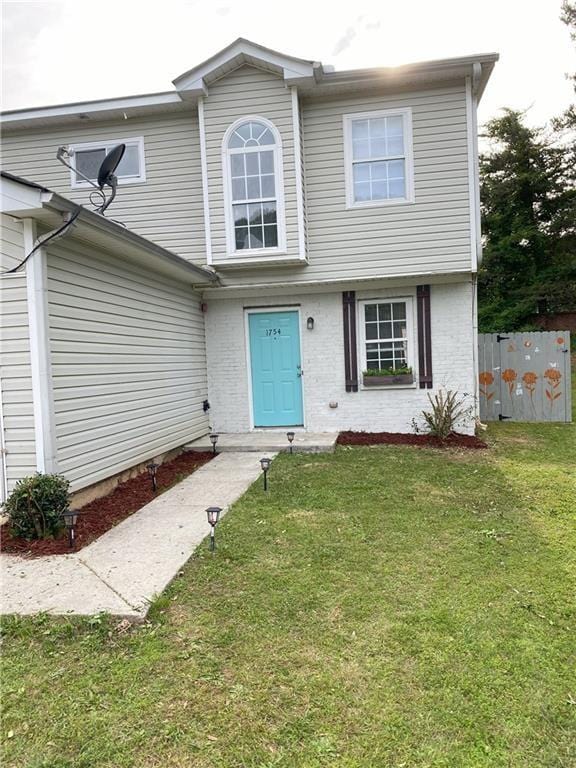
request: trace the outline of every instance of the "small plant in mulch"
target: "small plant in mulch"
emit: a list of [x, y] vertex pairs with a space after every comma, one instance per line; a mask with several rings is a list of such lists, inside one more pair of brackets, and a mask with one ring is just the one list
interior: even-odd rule
[[69, 492], [69, 482], [62, 476], [54, 474], [37, 474], [19, 480], [6, 500], [3, 510], [8, 518], [8, 526], [11, 536], [28, 541], [49, 539], [57, 537], [63, 529], [63, 514], [69, 510], [70, 497]]
[[422, 411], [424, 426], [419, 425], [414, 418], [411, 423], [415, 434], [406, 433], [380, 432], [376, 433], [347, 431], [340, 433], [337, 442], [341, 445], [375, 445], [384, 444], [425, 446], [429, 447], [450, 448], [484, 449], [489, 446], [476, 436], [460, 434], [454, 430], [458, 422], [470, 416], [473, 411], [472, 407], [465, 404], [465, 396], [459, 397], [457, 392], [440, 390], [434, 397], [428, 396], [431, 406], [431, 411]]
[[[126, 518], [140, 509], [155, 498], [213, 458], [213, 453], [184, 452], [175, 458], [160, 465], [157, 471], [157, 492], [153, 491], [150, 477], [146, 471], [120, 484], [110, 493], [87, 504], [78, 510], [79, 514], [76, 530], [76, 551], [93, 541]], [[68, 541], [60, 518], [58, 527], [53, 529], [52, 538], [30, 539], [18, 534], [19, 530], [6, 523], [0, 528], [0, 552], [38, 556], [70, 553]]]
[[[472, 407], [466, 405], [465, 396], [460, 396], [456, 391], [440, 389], [433, 397], [428, 394], [431, 410], [421, 412], [425, 425], [425, 431], [430, 435], [437, 438], [442, 442], [446, 441], [450, 435], [456, 434], [455, 429], [458, 422], [469, 417], [472, 413]], [[421, 431], [415, 423], [415, 432]]]

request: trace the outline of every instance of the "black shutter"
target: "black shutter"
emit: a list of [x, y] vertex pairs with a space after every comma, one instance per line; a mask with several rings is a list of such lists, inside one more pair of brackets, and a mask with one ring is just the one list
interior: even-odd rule
[[358, 386], [356, 318], [356, 303], [354, 291], [345, 291], [343, 294], [343, 314], [344, 348], [345, 378], [346, 392], [358, 392]]
[[419, 384], [420, 388], [432, 388], [433, 384], [432, 377], [432, 359], [431, 336], [430, 299], [430, 285], [417, 286], [417, 314], [418, 336], [419, 376]]

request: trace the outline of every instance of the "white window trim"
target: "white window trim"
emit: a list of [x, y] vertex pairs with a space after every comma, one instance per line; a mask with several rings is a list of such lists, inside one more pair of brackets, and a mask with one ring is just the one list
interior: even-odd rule
[[[413, 147], [412, 108], [403, 108], [348, 114], [343, 115], [345, 175], [346, 195], [346, 209], [414, 204], [414, 172]], [[354, 197], [353, 173], [352, 132], [352, 121], [357, 120], [387, 117], [402, 116], [403, 120], [406, 176], [406, 197], [381, 200], [355, 202]]]
[[[360, 362], [361, 389], [416, 389], [418, 379], [417, 360], [417, 340], [415, 330], [417, 326], [415, 314], [416, 310], [416, 303], [413, 296], [380, 296], [358, 301], [359, 350], [358, 358]], [[382, 387], [371, 386], [367, 387], [363, 385], [363, 372], [367, 370], [366, 349], [366, 343], [371, 343], [366, 338], [365, 313], [365, 306], [378, 303], [406, 303], [407, 341], [407, 365], [412, 368], [413, 384], [386, 385]]]
[[[286, 232], [282, 149], [281, 138], [278, 130], [274, 124], [265, 118], [255, 115], [247, 115], [237, 120], [229, 126], [223, 137], [222, 146], [222, 162], [226, 232], [227, 257], [233, 259], [243, 259], [247, 256], [260, 257], [265, 260], [270, 256], [286, 254]], [[228, 147], [229, 140], [234, 130], [244, 123], [249, 121], [260, 122], [270, 129], [275, 139], [275, 146], [271, 149], [274, 153], [277, 217], [278, 246], [274, 248], [248, 249], [236, 250], [235, 241], [234, 225], [232, 211], [231, 172], [229, 160], [230, 154]]]
[[97, 149], [103, 149], [108, 153], [111, 149], [119, 144], [135, 145], [138, 147], [139, 161], [139, 168], [140, 172], [138, 176], [127, 178], [118, 178], [119, 185], [136, 184], [141, 184], [146, 182], [146, 172], [144, 142], [144, 137], [139, 137], [134, 137], [111, 140], [107, 139], [106, 140], [72, 144], [67, 147], [71, 155], [71, 165], [74, 170], [70, 172], [72, 189], [89, 189], [93, 186], [84, 180], [76, 180], [76, 151], [81, 151]]

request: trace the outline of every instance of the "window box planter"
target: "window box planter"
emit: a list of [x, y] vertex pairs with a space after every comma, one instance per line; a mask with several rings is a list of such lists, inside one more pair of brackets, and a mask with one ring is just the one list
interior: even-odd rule
[[409, 385], [414, 383], [414, 376], [412, 372], [408, 374], [372, 376], [363, 375], [363, 385], [366, 387], [376, 387], [400, 385]]

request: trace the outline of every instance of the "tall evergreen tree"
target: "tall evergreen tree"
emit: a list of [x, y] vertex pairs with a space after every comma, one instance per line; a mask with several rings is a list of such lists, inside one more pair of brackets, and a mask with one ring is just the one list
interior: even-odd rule
[[[576, 3], [572, 3], [567, 0], [563, 1], [561, 11], [561, 20], [569, 27], [571, 39], [576, 43]], [[571, 104], [561, 117], [556, 119], [556, 128], [560, 129], [564, 128], [576, 130], [576, 104]], [[576, 95], [576, 73], [568, 76], [573, 84]]]
[[[563, 114], [552, 121], [553, 133], [527, 127], [521, 113], [510, 110], [486, 124], [486, 133], [490, 146], [489, 152], [481, 157], [481, 186], [484, 245], [484, 257], [479, 274], [479, 322], [481, 331], [508, 331], [531, 327], [531, 317], [542, 302], [551, 311], [576, 310], [576, 104], [572, 104]], [[576, 43], [576, 2], [563, 0], [560, 19], [568, 26], [572, 40]], [[576, 73], [570, 77], [576, 91]]]
[[522, 113], [506, 109], [504, 115], [488, 122], [485, 132], [490, 144], [490, 151], [481, 157], [480, 164], [484, 257], [479, 274], [479, 329], [484, 332], [509, 331], [530, 327], [530, 317], [535, 313], [540, 302], [546, 302], [549, 312], [576, 308], [576, 193], [570, 149], [554, 137], [548, 137], [543, 130], [526, 127]]

